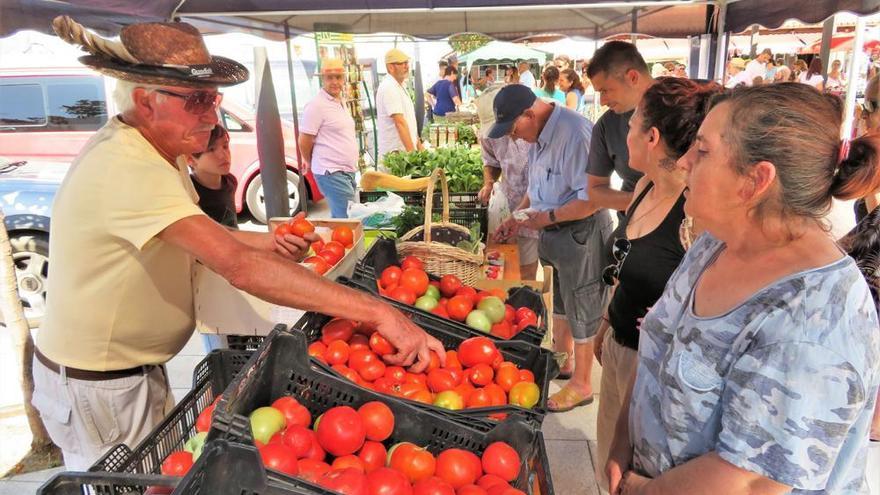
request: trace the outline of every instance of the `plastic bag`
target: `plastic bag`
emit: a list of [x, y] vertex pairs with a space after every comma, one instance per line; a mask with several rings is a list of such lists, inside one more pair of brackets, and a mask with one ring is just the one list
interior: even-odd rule
[[350, 219], [357, 219], [361, 221], [366, 228], [383, 228], [392, 226], [392, 219], [401, 214], [406, 205], [402, 197], [391, 192], [387, 192], [385, 196], [375, 201], [366, 203], [361, 203], [350, 201], [348, 204], [347, 214]]
[[511, 214], [506, 197], [502, 190], [499, 182], [495, 182], [491, 194], [488, 205], [488, 232], [490, 237], [507, 217]]

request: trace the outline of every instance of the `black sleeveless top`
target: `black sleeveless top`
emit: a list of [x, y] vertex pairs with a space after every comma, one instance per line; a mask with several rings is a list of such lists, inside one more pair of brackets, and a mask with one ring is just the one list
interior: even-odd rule
[[[632, 349], [638, 349], [639, 334], [637, 319], [644, 317], [648, 310], [661, 296], [667, 282], [680, 263], [685, 253], [679, 237], [680, 225], [685, 217], [684, 210], [685, 196], [682, 194], [659, 226], [649, 233], [631, 241], [631, 247], [620, 269], [618, 283], [608, 309], [610, 325], [613, 329], [613, 336], [618, 343]], [[616, 238], [626, 238], [626, 228], [636, 208], [654, 185], [650, 182], [636, 199], [610, 238], [605, 251], [610, 264], [613, 260], [611, 246]]]

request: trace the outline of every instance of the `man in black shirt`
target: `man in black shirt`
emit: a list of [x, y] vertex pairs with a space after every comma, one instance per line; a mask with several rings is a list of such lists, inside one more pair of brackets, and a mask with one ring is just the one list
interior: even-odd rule
[[[588, 76], [595, 89], [600, 95], [601, 104], [610, 108], [598, 120], [593, 129], [588, 166], [588, 189], [590, 200], [600, 207], [613, 209], [623, 212], [630, 203], [635, 186], [642, 174], [629, 167], [629, 155], [626, 141], [629, 130], [629, 120], [646, 90], [653, 84], [647, 65], [633, 44], [620, 41], [610, 41], [597, 50], [589, 65]], [[609, 183], [612, 172], [617, 172], [623, 181], [622, 191], [614, 190]]]

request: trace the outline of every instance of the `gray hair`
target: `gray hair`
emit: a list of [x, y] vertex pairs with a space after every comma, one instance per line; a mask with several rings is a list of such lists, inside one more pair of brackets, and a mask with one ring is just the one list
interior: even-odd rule
[[135, 105], [132, 95], [133, 91], [138, 88], [143, 88], [149, 92], [161, 88], [161, 86], [134, 82], [122, 80], [117, 80], [113, 93], [113, 99], [117, 107], [117, 112], [121, 114], [133, 109]]

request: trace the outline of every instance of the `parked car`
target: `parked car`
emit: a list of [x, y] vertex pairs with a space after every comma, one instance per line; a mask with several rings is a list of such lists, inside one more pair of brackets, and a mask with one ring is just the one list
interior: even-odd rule
[[62, 162], [21, 161], [11, 162], [0, 157], [0, 205], [5, 215], [5, 224], [12, 247], [12, 254], [16, 272], [18, 290], [29, 325], [33, 328], [39, 326], [45, 311], [46, 287], [48, 276], [49, 248], [49, 233], [52, 203], [69, 165]]
[[[12, 160], [26, 160], [57, 161], [69, 164], [88, 140], [109, 118], [117, 113], [111, 96], [114, 80], [82, 68], [40, 69], [0, 69], [0, 155]], [[257, 221], [265, 223], [266, 217], [262, 181], [260, 176], [256, 134], [256, 117], [253, 111], [230, 101], [223, 101], [220, 111], [221, 122], [229, 129], [232, 158], [231, 172], [239, 180], [235, 195], [236, 207], [239, 213], [246, 208]], [[296, 171], [296, 149], [292, 123], [282, 121], [291, 212], [299, 206], [299, 177]], [[310, 172], [305, 176], [307, 183], [305, 189], [309, 199], [316, 201], [323, 198]]]

